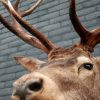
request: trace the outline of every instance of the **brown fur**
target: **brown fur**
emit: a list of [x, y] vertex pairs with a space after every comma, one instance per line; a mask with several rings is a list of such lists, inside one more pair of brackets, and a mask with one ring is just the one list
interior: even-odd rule
[[[100, 94], [99, 96], [100, 90], [100, 84], [99, 86], [100, 80], [100, 70], [99, 66], [100, 59], [92, 58], [91, 59], [90, 53], [76, 47], [74, 47], [70, 49], [57, 49], [56, 50], [51, 52], [49, 56], [50, 57], [49, 61], [44, 64], [43, 64], [40, 66], [41, 68], [31, 73], [24, 76], [15, 82], [16, 85], [16, 83], [20, 86], [24, 86], [25, 83], [30, 80], [36, 78], [34, 77], [38, 77], [44, 80], [43, 90], [38, 93], [37, 92], [36, 96], [34, 92], [33, 95], [28, 95], [24, 93], [23, 93], [26, 98], [26, 100], [100, 100]], [[89, 62], [94, 64], [92, 71], [91, 69], [90, 71], [80, 66], [86, 62]], [[81, 57], [85, 58], [81, 60]], [[16, 100], [20, 100], [22, 99], [18, 99]], [[60, 56], [63, 55], [62, 57]], [[17, 99], [12, 99], [15, 100]], [[57, 50], [57, 52], [55, 51]], [[58, 60], [57, 58], [58, 56]]]
[[[91, 32], [85, 29], [80, 22], [76, 14], [76, 8], [75, 1], [77, 0], [70, 0], [70, 4], [69, 15], [74, 28], [78, 34], [80, 36], [81, 40], [79, 44], [72, 47], [73, 48], [66, 49], [58, 47], [55, 45], [50, 41], [40, 32], [31, 25], [25, 20], [21, 17], [23, 17], [29, 14], [39, 5], [42, 0], [38, 0], [36, 4], [31, 7], [27, 10], [22, 12], [18, 9], [19, 4], [19, 0], [17, 0], [13, 7], [11, 3], [9, 0], [0, 0], [10, 14], [12, 18], [12, 22], [14, 26], [10, 23], [1, 15], [0, 14], [0, 19], [1, 23], [17, 36], [27, 43], [33, 46], [42, 50], [46, 53], [48, 54], [48, 61], [46, 62], [41, 61], [37, 59], [33, 59], [25, 57], [16, 57], [16, 59], [23, 67], [27, 69], [30, 73], [23, 76], [17, 80], [16, 81], [13, 86], [14, 86], [14, 88], [12, 96], [12, 100], [100, 100], [100, 58], [93, 58], [90, 53], [99, 42], [100, 44], [100, 28], [98, 28], [92, 31]], [[22, 26], [32, 35], [27, 34], [27, 32], [23, 30]]]

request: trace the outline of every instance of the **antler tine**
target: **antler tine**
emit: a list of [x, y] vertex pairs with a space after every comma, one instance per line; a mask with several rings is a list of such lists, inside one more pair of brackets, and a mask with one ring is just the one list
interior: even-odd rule
[[[37, 0], [35, 4], [34, 4], [29, 8], [26, 10], [21, 12], [19, 11], [20, 16], [23, 17], [24, 17], [30, 14], [40, 5], [43, 0]], [[16, 1], [13, 7], [14, 7], [15, 10], [18, 11], [18, 6], [20, 2], [20, 0], [16, 0]]]
[[[12, 15], [10, 11], [9, 7], [6, 0], [4, 1], [5, 0], [0, 0], [0, 2], [2, 2], [5, 7], [6, 7], [8, 11], [11, 15], [13, 24], [11, 24], [7, 21], [6, 20], [0, 13], [0, 22], [13, 33], [20, 38], [25, 42], [37, 48], [41, 49], [45, 52], [47, 53], [48, 52], [46, 48], [45, 48], [43, 44], [41, 44], [41, 42], [36, 38], [35, 37], [28, 34], [22, 29], [20, 25]], [[20, 0], [17, 0], [15, 4], [16, 6], [17, 8], [18, 7], [19, 1]], [[15, 9], [17, 10], [19, 8]]]
[[15, 4], [13, 6], [15, 10], [18, 10], [18, 6], [20, 2], [20, 0], [16, 0]]
[[33, 27], [31, 26], [33, 25], [31, 25], [18, 14], [14, 9], [9, 0], [8, 1], [8, 5], [11, 12], [17, 21], [28, 31], [34, 36], [39, 39], [42, 44], [47, 48], [48, 52], [49, 53], [54, 47], [55, 49], [55, 45], [46, 38], [43, 34]]
[[43, 0], [37, 0], [37, 2], [31, 6], [31, 7], [24, 11], [20, 14], [22, 17], [26, 16], [33, 12], [41, 3]]
[[44, 46], [43, 46], [39, 40], [32, 36], [27, 34], [23, 31], [21, 31], [17, 29], [15, 28], [17, 27], [15, 27], [6, 21], [6, 20], [0, 13], [0, 22], [13, 33], [20, 38], [25, 42], [37, 48], [41, 49], [45, 52], [48, 53], [48, 52]]
[[85, 43], [84, 42], [87, 36], [87, 34], [91, 33], [90, 32], [84, 28], [79, 20], [77, 15], [76, 12], [76, 4], [75, 0], [70, 0], [70, 7], [69, 12], [70, 18], [74, 28], [75, 28], [76, 32], [78, 33], [81, 38], [81, 43]]
[[83, 48], [91, 52], [92, 52], [94, 47], [95, 47], [96, 44], [100, 43], [100, 28], [96, 29], [97, 30], [91, 31], [91, 32], [86, 29], [85, 28], [81, 23], [78, 18], [77, 14], [76, 13], [76, 2], [75, 1], [77, 0], [70, 0], [70, 7], [69, 12], [70, 18], [74, 28], [80, 37], [81, 38], [81, 42], [79, 46], [82, 48]]
[[[35, 4], [34, 3], [32, 7], [24, 11], [20, 12], [18, 8], [20, 1], [21, 0], [16, 0], [15, 4], [13, 6], [14, 8], [21, 17], [27, 16], [28, 15], [32, 13], [40, 4], [43, 0], [37, 0], [37, 2]], [[17, 21], [13, 16], [11, 12], [8, 10], [11, 15], [13, 20], [12, 20], [14, 25], [16, 26], [14, 27], [17, 27], [21, 29], [22, 30], [21, 26], [20, 25]], [[7, 4], [7, 6], [6, 9], [8, 6]]]
[[[24, 11], [20, 12], [18, 8], [20, 1], [21, 0], [16, 0], [14, 5], [13, 6], [14, 8], [21, 17], [27, 16], [28, 15], [34, 11], [39, 5], [42, 1], [43, 0], [37, 0], [36, 4], [34, 5], [30, 8]], [[20, 29], [22, 32], [23, 30], [20, 25], [13, 16], [9, 9], [8, 5], [7, 4], [7, 0], [3, 1], [5, 0], [1, 0], [4, 6], [6, 7], [10, 14], [12, 18], [12, 22], [16, 28]]]
[[[88, 44], [92, 47], [90, 48], [94, 48], [99, 42], [100, 44], [100, 28], [98, 28], [96, 29], [91, 31], [91, 36], [90, 34], [91, 38], [87, 41], [89, 41]], [[88, 37], [89, 37], [89, 36], [88, 35]]]

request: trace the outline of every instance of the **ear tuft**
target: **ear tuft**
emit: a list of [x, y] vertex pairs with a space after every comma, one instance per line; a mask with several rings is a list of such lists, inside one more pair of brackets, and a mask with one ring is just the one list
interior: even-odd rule
[[14, 57], [17, 62], [19, 63], [25, 68], [29, 71], [31, 72], [39, 68], [41, 64], [46, 63], [43, 61], [41, 61], [35, 58], [31, 58], [22, 56], [17, 56], [15, 57]]

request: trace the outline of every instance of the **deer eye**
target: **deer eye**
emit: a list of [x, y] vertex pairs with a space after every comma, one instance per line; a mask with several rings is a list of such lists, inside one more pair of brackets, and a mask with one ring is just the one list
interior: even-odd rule
[[89, 63], [85, 63], [84, 62], [83, 67], [88, 70], [92, 70], [93, 66], [93, 64]]

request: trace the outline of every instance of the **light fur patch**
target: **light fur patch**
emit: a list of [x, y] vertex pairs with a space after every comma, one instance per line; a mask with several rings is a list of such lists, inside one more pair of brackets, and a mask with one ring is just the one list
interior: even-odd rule
[[80, 62], [82, 64], [84, 62], [90, 62], [92, 61], [88, 58], [84, 56], [79, 57], [77, 59], [79, 64]]

